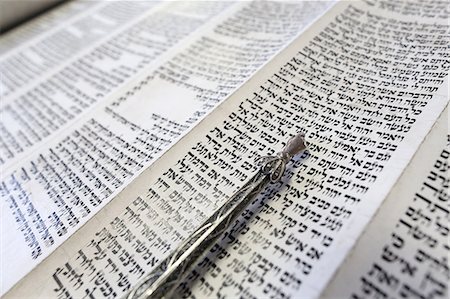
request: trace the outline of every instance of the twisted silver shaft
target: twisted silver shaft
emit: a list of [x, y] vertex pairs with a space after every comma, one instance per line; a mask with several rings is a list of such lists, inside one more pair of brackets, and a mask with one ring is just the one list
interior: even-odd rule
[[275, 156], [268, 156], [257, 159], [260, 169], [247, 183], [234, 194], [189, 237], [171, 254], [165, 259], [134, 288], [130, 292], [127, 297], [129, 299], [144, 298], [170, 298], [172, 292], [176, 286], [192, 268], [203, 254], [207, 253], [210, 248], [215, 244], [222, 234], [226, 231], [236, 218], [240, 216], [244, 210], [269, 182], [276, 182], [282, 177], [287, 163], [294, 155], [304, 150], [306, 146], [303, 134], [299, 134], [290, 140], [282, 151]]

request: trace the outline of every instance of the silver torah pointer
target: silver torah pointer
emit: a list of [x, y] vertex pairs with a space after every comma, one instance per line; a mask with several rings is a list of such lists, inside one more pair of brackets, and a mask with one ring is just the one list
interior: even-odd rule
[[259, 170], [247, 183], [234, 194], [211, 216], [171, 254], [165, 259], [150, 273], [131, 290], [127, 297], [129, 299], [144, 298], [149, 299], [170, 298], [174, 289], [197, 262], [201, 256], [208, 252], [209, 250], [234, 221], [245, 209], [248, 205], [260, 192], [268, 183], [279, 181], [284, 173], [287, 164], [293, 156], [306, 149], [304, 134], [299, 134], [289, 140], [283, 150], [275, 156], [267, 156], [257, 159]]

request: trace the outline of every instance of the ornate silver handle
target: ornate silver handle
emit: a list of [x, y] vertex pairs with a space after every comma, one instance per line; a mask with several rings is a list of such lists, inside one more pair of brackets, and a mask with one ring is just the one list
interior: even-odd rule
[[169, 298], [176, 286], [184, 277], [199, 258], [209, 250], [229, 227], [237, 217], [241, 215], [244, 210], [248, 205], [261, 191], [269, 182], [275, 182], [280, 180], [290, 159], [298, 153], [306, 149], [304, 134], [299, 134], [289, 140], [284, 149], [275, 156], [267, 156], [259, 158], [257, 162], [260, 169], [247, 183], [234, 194], [188, 238], [172, 253], [165, 259], [134, 288], [129, 292], [127, 299], [144, 298]]

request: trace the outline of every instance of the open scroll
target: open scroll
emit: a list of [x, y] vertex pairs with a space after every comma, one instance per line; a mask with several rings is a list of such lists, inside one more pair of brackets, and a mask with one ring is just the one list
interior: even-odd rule
[[[290, 136], [302, 131], [308, 136], [309, 151], [293, 163], [280, 183], [268, 189], [248, 208], [178, 289], [184, 297], [315, 298], [325, 291], [327, 283], [344, 261], [366, 226], [397, 181], [448, 102], [449, 35], [448, 12], [439, 1], [427, 3], [400, 0], [392, 5], [384, 1], [339, 2], [260, 70], [149, 167], [137, 164], [143, 171], [108, 204], [25, 277], [5, 296], [78, 297], [122, 297], [166, 256], [250, 176], [254, 169], [253, 160], [260, 155], [271, 154], [281, 149]], [[169, 63], [160, 67], [151, 75], [138, 79], [110, 98], [98, 119], [89, 118], [69, 136], [71, 144], [84, 144], [72, 139], [93, 135], [102, 140], [115, 135], [101, 118], [116, 119], [123, 136], [134, 136], [132, 144], [117, 143], [131, 152], [133, 144], [148, 144], [149, 150], [163, 143], [164, 138], [151, 137], [143, 126], [145, 119], [153, 118], [162, 135], [177, 129], [164, 119], [152, 116], [148, 94], [154, 95], [162, 116], [170, 114], [162, 99], [165, 92], [157, 89], [154, 79], [177, 83], [177, 88], [191, 88], [189, 77], [176, 77], [174, 69], [187, 69], [202, 48], [194, 44], [186, 49], [193, 56], [174, 56], [181, 64]], [[218, 24], [217, 31], [227, 36], [238, 30], [235, 19], [231, 18], [228, 31]], [[192, 118], [177, 109], [176, 113], [185, 126], [205, 113], [200, 113]], [[206, 92], [196, 99], [207, 107], [211, 94]], [[235, 60], [245, 64], [247, 50], [243, 49], [242, 57]], [[229, 79], [233, 80], [240, 73], [230, 70]], [[168, 101], [173, 101], [176, 91], [170, 90]], [[437, 295], [446, 296], [446, 289]], [[222, 88], [221, 81], [213, 81]], [[133, 111], [141, 103], [141, 110]]]

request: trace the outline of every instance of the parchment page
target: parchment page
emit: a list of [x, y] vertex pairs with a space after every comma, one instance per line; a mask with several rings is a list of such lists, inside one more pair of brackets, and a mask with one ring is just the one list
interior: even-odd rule
[[[104, 2], [103, 5], [122, 5], [122, 7], [106, 6], [100, 10], [122, 20], [134, 19], [132, 23], [122, 26], [113, 34], [107, 36], [72, 59], [64, 62], [60, 67], [41, 75], [39, 80], [29, 86], [22, 86], [19, 94], [1, 98], [1, 113], [0, 147], [1, 153], [0, 162], [5, 172], [41, 147], [46, 145], [53, 139], [60, 137], [60, 134], [80, 120], [85, 114], [91, 112], [100, 105], [104, 105], [108, 95], [115, 91], [146, 68], [150, 68], [152, 63], [158, 63], [168, 51], [216, 15], [227, 9], [231, 2], [217, 2], [209, 4], [205, 1], [204, 9], [199, 11], [185, 9], [186, 2], [173, 2], [155, 6], [151, 1]], [[84, 42], [84, 35], [78, 35], [73, 45], [64, 40], [59, 44], [50, 47], [71, 49], [85, 45], [88, 41]], [[123, 15], [131, 11], [145, 11], [138, 19], [128, 15]], [[103, 17], [98, 16], [98, 11], [94, 10], [88, 17], [105, 21]], [[97, 25], [82, 18], [79, 22], [79, 26]], [[21, 76], [16, 76], [17, 70], [13, 68], [13, 79]], [[8, 79], [6, 75], [1, 81], [7, 85]], [[63, 30], [55, 35], [67, 35]], [[41, 64], [48, 65], [44, 60], [38, 59]], [[38, 48], [48, 56], [46, 49]], [[146, 10], [142, 5], [151, 6]], [[101, 26], [95, 26], [96, 30], [100, 30]], [[19, 79], [13, 84], [20, 84]], [[70, 27], [62, 27], [70, 31]], [[54, 55], [49, 56], [54, 60]]]
[[[4, 139], [9, 145], [2, 177], [2, 244], [3, 268], [10, 269], [8, 276], [2, 276], [5, 291], [29, 271], [107, 203], [129, 182], [152, 163], [171, 143], [241, 84], [299, 33], [304, 27], [329, 6], [331, 2], [268, 3], [264, 2], [171, 2], [158, 7], [145, 18], [68, 66], [28, 93], [29, 98], [22, 97], [4, 105], [3, 118], [4, 132], [18, 131]], [[106, 96], [125, 80], [140, 72], [137, 76], [113, 95]]]
[[450, 251], [449, 236], [450, 211], [449, 200], [449, 159], [450, 155], [449, 112], [447, 107], [392, 190], [354, 248], [321, 297], [326, 298], [448, 298], [450, 275], [449, 255]]
[[[383, 200], [448, 102], [446, 79], [448, 68], [448, 26], [441, 2], [425, 6], [408, 4], [393, 11], [382, 2], [343, 2], [338, 4], [214, 111], [201, 121], [199, 125], [142, 174], [117, 197], [11, 291], [10, 296], [26, 295], [71, 297], [88, 296], [122, 296], [185, 238], [256, 170], [252, 163], [257, 156], [271, 154], [281, 149], [290, 136], [302, 131], [307, 135], [310, 150], [290, 164], [282, 181], [266, 189], [212, 249], [208, 255], [179, 287], [177, 294], [184, 297], [209, 298], [213, 297], [278, 298], [314, 298], [318, 296]], [[423, 14], [423, 18], [408, 16], [410, 7]]]

